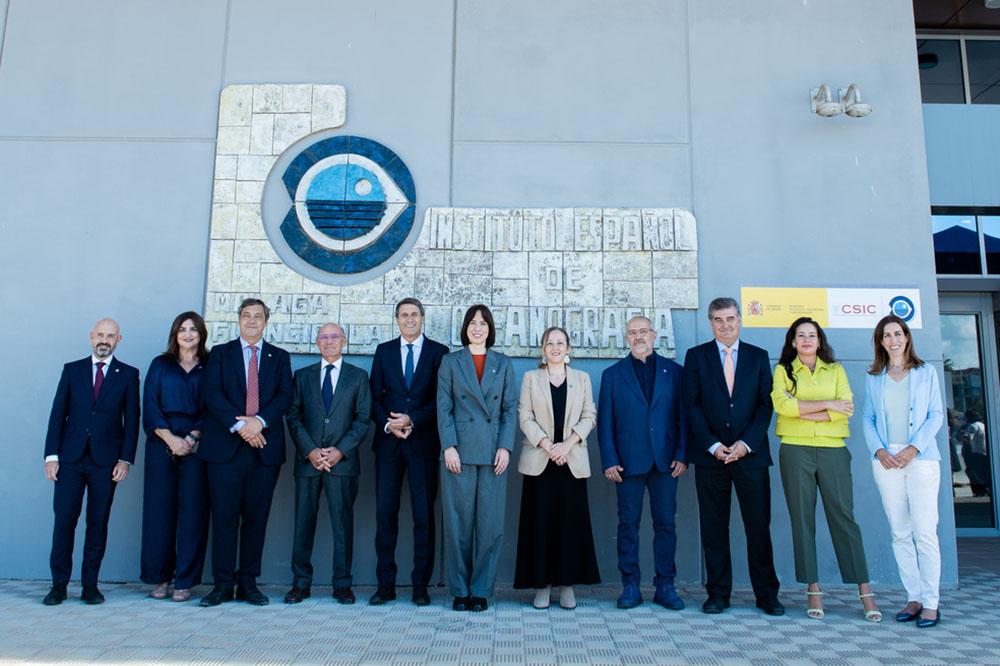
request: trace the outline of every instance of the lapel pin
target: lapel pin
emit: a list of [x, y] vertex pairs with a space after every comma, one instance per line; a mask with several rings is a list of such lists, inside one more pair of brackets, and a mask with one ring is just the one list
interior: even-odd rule
[[116, 373], [120, 371], [119, 370], [117, 367], [115, 370]]
[[267, 356], [270, 357], [272, 356], [271, 353], [268, 353]]

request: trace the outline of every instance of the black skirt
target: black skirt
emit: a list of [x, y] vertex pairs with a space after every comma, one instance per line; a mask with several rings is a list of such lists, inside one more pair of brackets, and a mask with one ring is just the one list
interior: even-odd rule
[[558, 586], [587, 585], [600, 583], [590, 519], [586, 484], [588, 479], [578, 479], [573, 476], [568, 465], [558, 466], [550, 461], [540, 476], [523, 476], [515, 578], [514, 587], [518, 589], [543, 588], [549, 585]]

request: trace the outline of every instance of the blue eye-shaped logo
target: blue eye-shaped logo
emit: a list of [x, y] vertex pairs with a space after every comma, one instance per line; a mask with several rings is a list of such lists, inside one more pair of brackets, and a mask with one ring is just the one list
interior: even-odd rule
[[416, 201], [414, 184], [409, 170], [396, 154], [380, 143], [360, 137], [336, 136], [321, 140], [305, 148], [290, 162], [282, 175], [282, 181], [292, 202], [280, 226], [280, 232], [289, 249], [311, 266], [334, 275], [352, 275], [373, 270], [399, 250], [413, 227]]
[[891, 299], [889, 305], [891, 313], [897, 316], [905, 322], [907, 322], [912, 319], [915, 313], [915, 308], [913, 302], [907, 297], [900, 295]]

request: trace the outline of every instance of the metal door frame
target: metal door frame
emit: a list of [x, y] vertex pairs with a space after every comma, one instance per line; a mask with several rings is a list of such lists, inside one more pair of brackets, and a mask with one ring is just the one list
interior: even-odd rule
[[[984, 402], [989, 425], [987, 433], [990, 456], [990, 471], [994, 481], [1000, 478], [997, 455], [1000, 450], [1000, 438], [997, 431], [1000, 426], [1000, 405], [997, 399], [1000, 394], [1000, 364], [998, 356], [993, 297], [992, 292], [962, 293], [953, 293], [941, 292], [939, 296], [939, 306], [940, 314], [979, 314], [979, 350], [983, 375]], [[990, 537], [1000, 536], [1000, 519], [996, 494], [995, 484], [991, 484], [994, 528], [956, 528], [956, 536], [961, 537], [985, 536]]]

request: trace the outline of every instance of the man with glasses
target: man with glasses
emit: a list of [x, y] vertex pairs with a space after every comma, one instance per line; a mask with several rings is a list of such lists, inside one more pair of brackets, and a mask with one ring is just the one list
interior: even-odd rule
[[311, 561], [320, 497], [325, 492], [333, 539], [333, 596], [340, 604], [352, 604], [356, 601], [352, 590], [353, 508], [358, 491], [359, 449], [368, 432], [371, 408], [368, 374], [363, 370], [343, 361], [342, 352], [347, 345], [347, 338], [342, 326], [328, 322], [317, 331], [316, 344], [322, 359], [295, 372], [293, 399], [287, 418], [296, 453], [295, 468], [295, 520], [292, 561], [293, 585], [284, 598], [285, 603], [298, 603], [309, 597], [313, 573]]
[[618, 608], [634, 608], [643, 602], [639, 587], [641, 580], [639, 561], [639, 526], [645, 492], [649, 492], [654, 534], [655, 592], [653, 602], [674, 611], [685, 608], [674, 587], [676, 538], [675, 522], [677, 478], [686, 471], [685, 423], [680, 401], [682, 366], [655, 353], [653, 346], [657, 336], [648, 317], [638, 316], [628, 320], [625, 331], [631, 354], [602, 372], [599, 401], [598, 438], [605, 478], [616, 484], [619, 521], [617, 539], [619, 568], [624, 588], [617, 602]]
[[442, 358], [449, 352], [446, 346], [423, 335], [424, 307], [417, 298], [404, 298], [396, 305], [395, 314], [400, 336], [379, 345], [375, 352], [371, 375], [373, 409], [376, 488], [376, 544], [378, 589], [368, 602], [372, 605], [381, 605], [396, 599], [396, 570], [395, 551], [398, 537], [400, 504], [404, 475], [408, 480], [413, 526], [412, 602], [417, 605], [429, 605], [428, 585], [433, 571], [435, 534], [434, 507], [438, 489], [438, 463], [440, 452], [436, 414], [437, 377]]

